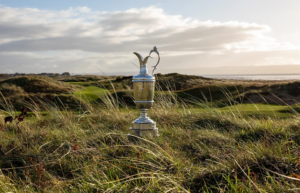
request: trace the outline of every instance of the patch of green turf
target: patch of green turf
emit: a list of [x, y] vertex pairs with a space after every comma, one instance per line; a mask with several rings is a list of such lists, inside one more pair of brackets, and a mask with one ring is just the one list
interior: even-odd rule
[[289, 107], [281, 105], [263, 104], [237, 104], [239, 105], [225, 106], [227, 107], [217, 108], [213, 108], [213, 109], [207, 105], [207, 108], [197, 108], [198, 111], [207, 112], [209, 112], [213, 110], [226, 114], [230, 113], [234, 115], [240, 115], [260, 118], [264, 117], [264, 118], [268, 117], [277, 118], [289, 118], [297, 114], [291, 111], [284, 111]]
[[89, 86], [84, 89], [85, 90], [75, 92], [75, 96], [79, 98], [79, 99], [86, 100], [90, 101], [90, 102], [94, 101], [108, 92], [107, 90], [94, 86]]
[[280, 118], [278, 117], [285, 118], [290, 117], [294, 115], [293, 113], [283, 113], [282, 110], [287, 108], [286, 107], [286, 106], [279, 105], [265, 104], [241, 104], [237, 105], [230, 106], [224, 107], [219, 109], [222, 110], [224, 112], [232, 111], [233, 112], [238, 113], [249, 116], [262, 117], [275, 117]]
[[230, 110], [234, 109], [244, 111], [278, 111], [283, 109], [287, 106], [278, 105], [268, 104], [237, 104], [239, 105], [234, 105], [221, 108], [223, 110]]

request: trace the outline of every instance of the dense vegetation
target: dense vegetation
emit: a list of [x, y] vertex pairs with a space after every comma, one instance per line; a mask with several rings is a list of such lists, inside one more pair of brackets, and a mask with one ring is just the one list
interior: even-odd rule
[[[137, 141], [130, 141], [127, 136], [131, 122], [140, 114], [132, 105], [130, 77], [115, 77], [78, 81], [71, 80], [67, 83], [51, 80], [62, 92], [57, 92], [58, 98], [63, 95], [74, 98], [74, 107], [67, 108], [64, 104], [38, 97], [32, 97], [41, 90], [30, 90], [21, 84], [14, 84], [12, 79], [0, 82], [1, 93], [7, 92], [1, 100], [0, 123], [0, 192], [201, 192], [296, 192], [300, 190], [300, 133], [298, 105], [295, 101], [292, 106], [287, 105], [266, 104], [270, 101], [262, 96], [277, 96], [274, 92], [284, 92], [291, 96], [299, 97], [294, 91], [298, 82], [251, 82], [214, 80], [175, 74], [159, 76], [154, 108], [149, 111], [149, 116], [157, 121], [160, 137], [141, 138]], [[19, 115], [14, 106], [15, 99], [4, 99], [11, 97], [10, 88], [17, 94], [23, 92], [27, 94], [18, 104], [27, 107], [29, 116], [22, 121], [4, 122], [4, 117]], [[248, 93], [257, 94], [265, 104], [251, 104]], [[48, 93], [46, 87], [43, 93]]]
[[61, 81], [58, 81], [52, 78], [43, 76], [24, 76], [20, 77], [11, 78], [0, 81], [0, 91], [4, 98], [11, 103], [14, 107], [18, 109], [22, 107], [24, 102], [27, 103], [38, 102], [41, 100], [46, 101], [50, 101], [54, 102], [58, 104], [63, 102], [65, 105], [69, 105], [74, 108], [78, 106], [72, 94], [79, 90], [83, 89], [81, 86], [68, 84]]

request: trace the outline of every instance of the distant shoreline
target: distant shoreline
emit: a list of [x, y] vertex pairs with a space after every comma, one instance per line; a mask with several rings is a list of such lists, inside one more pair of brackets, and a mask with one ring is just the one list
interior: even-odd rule
[[197, 75], [200, 76], [294, 76], [292, 75], [297, 76], [299, 75], [300, 77], [300, 73], [296, 73], [294, 74], [209, 74]]
[[300, 80], [300, 74], [249, 74], [245, 75], [199, 75], [206, 78], [220, 79], [235, 80], [245, 80], [262, 81], [286, 81], [291, 80], [289, 81], [296, 80]]

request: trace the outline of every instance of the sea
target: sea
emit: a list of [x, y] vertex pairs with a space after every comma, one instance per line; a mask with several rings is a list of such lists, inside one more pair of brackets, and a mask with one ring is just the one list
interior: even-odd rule
[[257, 75], [253, 74], [249, 74], [247, 75], [200, 75], [200, 76], [208, 78], [218, 79], [222, 79], [241, 80], [263, 80], [268, 81], [272, 80], [276, 81], [287, 80], [293, 81], [291, 80], [300, 80], [300, 74], [263, 74]]

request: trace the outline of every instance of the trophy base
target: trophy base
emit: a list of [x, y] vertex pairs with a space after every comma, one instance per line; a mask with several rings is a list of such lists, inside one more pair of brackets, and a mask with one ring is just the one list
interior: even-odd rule
[[141, 109], [142, 112], [140, 117], [133, 122], [132, 121], [132, 126], [130, 129], [130, 134], [132, 135], [145, 137], [148, 136], [159, 136], [158, 129], [157, 127], [156, 129], [156, 122], [152, 120], [148, 117], [146, 115], [146, 111], [149, 109]]
[[130, 128], [130, 134], [129, 132], [128, 136], [132, 136], [133, 134], [133, 136], [144, 137], [158, 137], [159, 135], [158, 128], [150, 129], [136, 129]]

